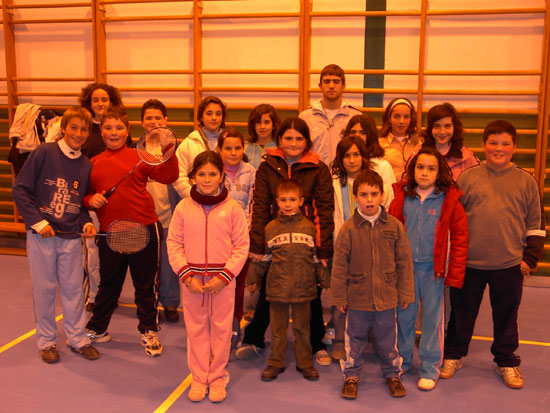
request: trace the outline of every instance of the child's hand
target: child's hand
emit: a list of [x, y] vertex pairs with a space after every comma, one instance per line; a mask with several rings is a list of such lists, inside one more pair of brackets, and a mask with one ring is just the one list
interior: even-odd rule
[[347, 305], [340, 305], [338, 306], [337, 307], [337, 308], [340, 312], [345, 314], [347, 311]]
[[214, 277], [204, 285], [204, 291], [209, 292], [213, 294], [217, 294], [218, 293], [225, 287], [225, 283], [219, 278], [218, 277]]
[[248, 283], [247, 288], [250, 293], [253, 293], [258, 290], [257, 284], [255, 283], [251, 283], [253, 284], [249, 284]]
[[405, 310], [410, 304], [411, 303], [401, 303], [400, 306], [401, 306], [401, 310]]
[[320, 259], [319, 261], [322, 265], [324, 268], [328, 268], [328, 264], [329, 260], [325, 259]]
[[262, 260], [263, 256], [262, 254], [249, 253], [249, 258], [254, 262], [260, 262]]
[[93, 208], [95, 209], [99, 209], [106, 205], [108, 202], [107, 198], [106, 198], [102, 195], [106, 192], [104, 191], [101, 193], [97, 193], [92, 196], [89, 201], [89, 205]]
[[89, 238], [90, 238], [94, 237], [97, 233], [97, 232], [94, 226], [90, 224], [91, 225], [85, 225], [83, 229], [83, 232], [82, 237]]
[[205, 292], [203, 285], [194, 277], [190, 277], [190, 281], [189, 281], [185, 284], [191, 293], [196, 294], [201, 294]]
[[43, 238], [47, 238], [55, 236], [55, 232], [51, 226], [50, 225], [47, 225], [40, 231], [39, 235]]

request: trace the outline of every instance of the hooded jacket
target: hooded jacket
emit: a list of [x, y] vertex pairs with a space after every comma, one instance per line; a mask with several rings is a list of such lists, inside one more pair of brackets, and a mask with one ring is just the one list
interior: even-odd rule
[[286, 162], [282, 149], [278, 148], [269, 148], [264, 162], [261, 163], [256, 173], [256, 178], [251, 209], [250, 252], [257, 254], [265, 254], [265, 226], [279, 215], [276, 200], [276, 188], [283, 179], [293, 179], [301, 184], [304, 200], [301, 210], [304, 216], [314, 223], [316, 228], [315, 241], [318, 259], [331, 259], [333, 252], [333, 237], [334, 223], [333, 219], [334, 203], [334, 195], [331, 175], [326, 165], [319, 160], [319, 156], [311, 151], [303, 154], [301, 158], [290, 166]]

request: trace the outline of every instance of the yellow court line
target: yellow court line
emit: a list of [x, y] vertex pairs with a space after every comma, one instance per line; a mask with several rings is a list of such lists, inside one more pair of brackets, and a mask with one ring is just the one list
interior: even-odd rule
[[192, 375], [190, 373], [178, 386], [168, 397], [153, 413], [163, 413], [167, 411], [176, 401], [183, 393], [191, 383], [192, 379]]
[[[15, 346], [15, 345], [36, 334], [36, 329], [33, 329], [12, 341], [1, 347], [0, 348], [0, 354]], [[63, 314], [59, 314], [55, 319], [56, 322], [61, 321], [59, 320], [63, 319]]]
[[[189, 374], [157, 409], [153, 413], [165, 413], [176, 401], [185, 391], [191, 383], [192, 379], [192, 374]], [[240, 327], [242, 328], [246, 325], [247, 321], [243, 318], [240, 323]]]
[[[533, 341], [523, 340], [519, 340], [520, 345], [521, 344], [525, 344], [539, 346], [543, 346], [550, 347], [550, 343], [545, 342]], [[476, 336], [472, 336], [472, 340], [473, 339], [484, 341], [493, 341], [493, 337]]]

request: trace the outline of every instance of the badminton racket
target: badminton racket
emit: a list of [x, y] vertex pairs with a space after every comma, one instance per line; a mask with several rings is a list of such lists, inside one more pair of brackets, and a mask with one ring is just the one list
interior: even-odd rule
[[[144, 225], [137, 221], [120, 219], [111, 223], [105, 233], [98, 233], [94, 236], [105, 236], [108, 246], [114, 251], [123, 254], [131, 254], [136, 253], [144, 249], [149, 244], [150, 234], [148, 230]], [[63, 234], [84, 235], [84, 233], [76, 233], [61, 231], [56, 231], [56, 233]]]
[[174, 132], [170, 129], [166, 127], [156, 127], [145, 132], [137, 143], [136, 148], [140, 161], [131, 169], [111, 188], [102, 195], [106, 198], [109, 198], [121, 183], [134, 172], [137, 167], [143, 162], [154, 166], [162, 164], [171, 158], [175, 151], [177, 142], [177, 138]]

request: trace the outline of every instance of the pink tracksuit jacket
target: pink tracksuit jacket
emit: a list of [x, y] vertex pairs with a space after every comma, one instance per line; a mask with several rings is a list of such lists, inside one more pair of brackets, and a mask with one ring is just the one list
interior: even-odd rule
[[170, 225], [167, 241], [167, 248], [170, 263], [173, 269], [183, 280], [192, 275], [204, 284], [214, 277], [222, 279], [226, 285], [218, 294], [192, 294], [185, 285], [182, 289], [182, 304], [187, 333], [188, 365], [194, 379], [206, 385], [218, 380], [230, 381], [226, 367], [229, 358], [234, 307], [235, 289], [234, 277], [239, 274], [247, 258], [249, 250], [249, 238], [247, 221], [243, 210], [235, 200], [227, 196], [222, 201], [214, 205], [207, 213], [202, 205], [191, 197], [184, 198], [176, 207]]

